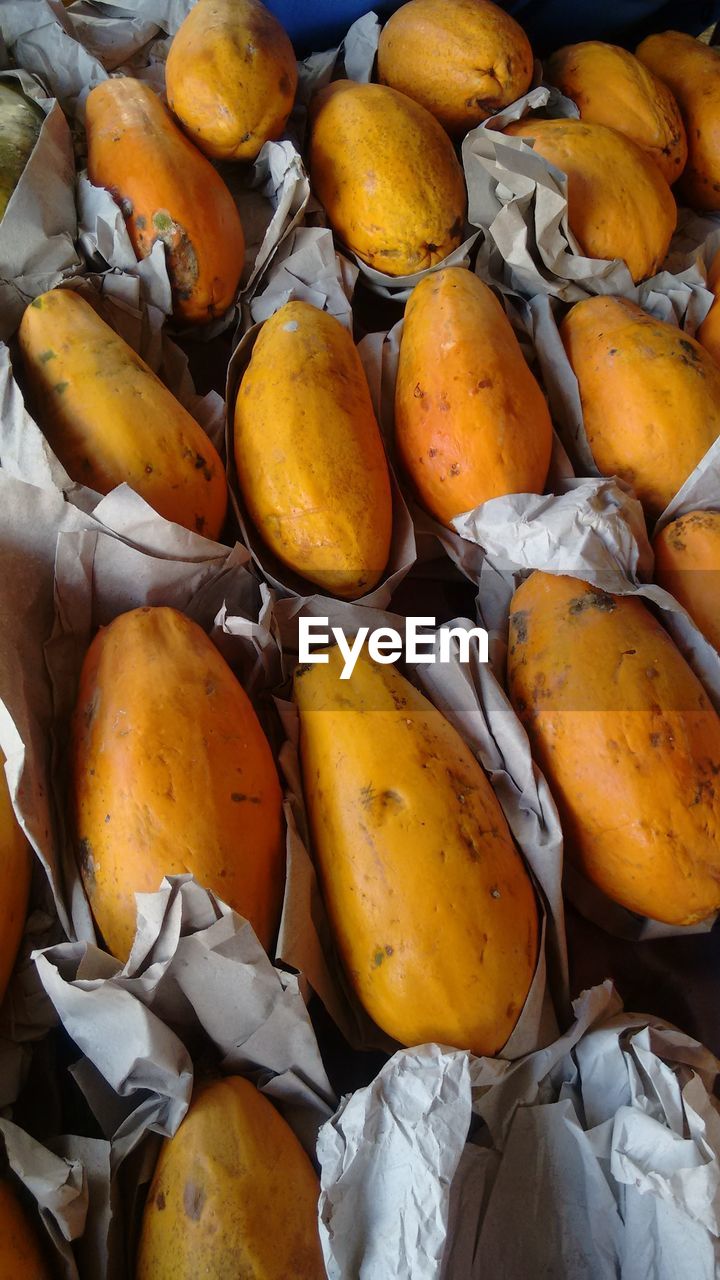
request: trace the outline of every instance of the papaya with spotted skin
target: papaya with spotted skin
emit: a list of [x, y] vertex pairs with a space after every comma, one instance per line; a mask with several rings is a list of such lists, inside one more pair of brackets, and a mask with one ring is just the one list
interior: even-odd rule
[[576, 578], [537, 572], [525, 580], [514, 594], [510, 613], [507, 669], [510, 698], [528, 733], [534, 757], [546, 776], [559, 809], [564, 834], [566, 857], [610, 898], [631, 911], [673, 925], [689, 925], [707, 918], [720, 908], [720, 720], [703, 687], [663, 627], [639, 598], [611, 595]]
[[521, 1013], [536, 969], [538, 953], [538, 910], [532, 883], [495, 793], [478, 760], [443, 714], [392, 666], [379, 665], [362, 653], [349, 679], [340, 679], [343, 661], [336, 647], [327, 651], [327, 664], [299, 666], [294, 677], [294, 698], [299, 711], [301, 768], [315, 856], [324, 898], [340, 959], [357, 998], [381, 1029], [407, 1047], [433, 1041], [481, 1054], [495, 1055], [508, 1040]]
[[18, 336], [27, 383], [40, 427], [71, 478], [103, 494], [125, 482], [165, 518], [212, 539], [219, 537], [226, 513], [227, 487], [222, 461], [207, 434], [133, 349], [98, 314], [90, 303], [73, 289], [57, 289], [37, 297], [25, 310]]
[[720, 650], [720, 511], [700, 510], [690, 512], [668, 523], [654, 539], [653, 546], [655, 557], [655, 581], [672, 595], [685, 608], [701, 631], [716, 649]]
[[720, 50], [686, 33], [667, 31], [648, 36], [635, 50], [636, 57], [671, 90], [680, 108], [687, 135], [688, 157], [678, 188], [683, 202], [698, 210], [716, 211], [720, 205]]
[[71, 800], [78, 863], [93, 914], [109, 951], [124, 962], [129, 953], [136, 925], [135, 893], [156, 893], [164, 876], [189, 872], [251, 923], [262, 945], [269, 950], [277, 930], [284, 889], [282, 794], [270, 747], [248, 696], [205, 632], [187, 616], [171, 608], [154, 605], [123, 613], [96, 634], [83, 663], [71, 735]]
[[148, 256], [157, 242], [164, 244], [175, 317], [192, 324], [203, 323], [222, 315], [234, 301], [244, 264], [245, 242], [239, 213], [226, 184], [211, 163], [184, 134], [154, 91], [145, 83], [129, 77], [112, 77], [93, 87], [85, 103], [89, 178], [94, 185], [107, 188], [122, 210], [130, 239], [139, 260]]

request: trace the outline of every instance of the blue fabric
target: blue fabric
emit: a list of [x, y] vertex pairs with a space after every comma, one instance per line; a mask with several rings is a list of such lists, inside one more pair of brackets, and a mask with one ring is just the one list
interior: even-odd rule
[[[563, 45], [589, 39], [598, 39], [632, 48], [649, 33], [671, 29], [683, 31], [696, 35], [720, 19], [720, 0], [603, 0], [602, 4], [590, 0], [508, 0], [503, 6], [516, 17], [526, 31], [536, 54], [542, 57]], [[381, 0], [375, 5], [359, 0], [265, 0], [266, 5], [278, 18], [290, 35], [299, 57], [337, 45], [353, 21], [373, 8], [383, 20], [400, 5], [398, 0]]]

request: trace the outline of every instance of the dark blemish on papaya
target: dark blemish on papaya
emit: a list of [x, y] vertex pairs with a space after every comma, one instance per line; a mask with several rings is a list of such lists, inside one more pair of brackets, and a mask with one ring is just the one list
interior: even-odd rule
[[163, 211], [156, 211], [153, 215], [152, 219], [153, 225], [158, 232], [162, 234], [166, 234], [172, 230], [173, 224], [172, 219], [168, 213]]
[[521, 610], [510, 614], [510, 625], [513, 635], [513, 646], [510, 653], [513, 653], [515, 644], [522, 644], [526, 642], [528, 637], [528, 620], [530, 615], [528, 610]]
[[206, 466], [206, 460], [203, 456], [198, 453], [195, 457], [194, 461], [194, 465], [196, 469], [201, 469]]
[[650, 743], [652, 747], [657, 748], [661, 744], [662, 740], [662, 735], [659, 733], [651, 733], [649, 736]]
[[518, 713], [522, 714], [527, 711], [527, 704], [524, 699], [518, 698], [516, 702], [516, 708]]
[[394, 953], [394, 948], [389, 945], [385, 945], [384, 949], [386, 957], [391, 957]]
[[40, 353], [39, 358], [40, 362], [44, 364], [53, 359], [56, 358], [57, 353], [50, 349]]
[[296, 667], [295, 673], [295, 677], [300, 678], [312, 670], [314, 664], [301, 664]]
[[444, 849], [440, 849], [439, 854], [440, 858], [443, 863], [446, 861], [446, 853]]
[[611, 348], [608, 353], [610, 356], [617, 354], [618, 349], [616, 348]]
[[195, 519], [195, 525], [196, 531], [202, 534], [205, 530], [206, 520], [204, 516], [196, 514]]
[[104, 821], [106, 824], [110, 822], [111, 818], [111, 814], [107, 814], [105, 817]]
[[156, 1207], [159, 1211], [163, 1211], [166, 1206], [166, 1199], [164, 1194], [162, 1191], [158, 1193], [155, 1201]]
[[630, 656], [635, 655], [637, 651], [634, 649], [630, 649], [625, 651], [621, 651], [621, 656]]
[[257, 805], [261, 803], [261, 798], [258, 796], [250, 795], [243, 793], [233, 792], [231, 795], [231, 800], [236, 803], [241, 803], [245, 802]]
[[447, 397], [444, 392], [440, 394], [439, 404], [439, 408], [441, 412], [446, 413], [450, 411], [450, 405]]
[[415, 386], [413, 394], [415, 398], [422, 398], [425, 394], [421, 387], [419, 383]]
[[655, 703], [651, 705], [650, 710], [653, 715], [662, 716], [662, 709], [659, 704]]
[[96, 690], [89, 702], [85, 705], [83, 716], [86, 729], [90, 728], [91, 725], [98, 708], [99, 702], [99, 692]]
[[514, 1002], [510, 1002], [506, 1008], [506, 1017], [509, 1019], [515, 1015], [517, 1011], [517, 1007]]
[[95, 866], [91, 843], [85, 838], [81, 838], [78, 843], [78, 862], [82, 877], [86, 884], [92, 887], [95, 883]]
[[493, 379], [488, 377], [481, 380], [476, 384], [476, 389], [480, 390], [492, 388], [494, 385]]
[[375, 953], [373, 957], [373, 968], [379, 968], [382, 964], [385, 958], [384, 950], [378, 949]]
[[437, 244], [430, 242], [426, 242], [426, 248], [427, 252], [432, 254], [432, 253], [436, 252], [438, 248]]
[[428, 451], [428, 456], [430, 459], [434, 458], [437, 454], [438, 450], [435, 448], [430, 448]]
[[616, 602], [611, 595], [600, 590], [594, 589], [570, 601], [568, 611], [571, 616], [576, 616], [591, 608], [595, 608], [602, 612], [613, 612], [617, 606]]
[[42, 309], [43, 304], [42, 299], [39, 297], [33, 300], [30, 305], [35, 308]]
[[241, 144], [249, 141], [252, 136], [252, 132], [248, 131], [241, 137], [240, 142]]
[[449, 470], [449, 474], [454, 477], [460, 474], [461, 469], [459, 463], [453, 463]]
[[214, 694], [216, 691], [216, 686], [212, 680], [208, 679], [205, 683], [205, 691], [209, 696]]
[[290, 92], [291, 88], [290, 80], [286, 73], [283, 73], [280, 78], [279, 83], [279, 88], [282, 94], [286, 94]]
[[495, 886], [490, 889], [490, 895], [493, 899], [497, 900], [501, 898], [500, 890]]
[[396, 709], [404, 709], [407, 705], [407, 698], [398, 691], [393, 689], [391, 692], [391, 696]]
[[654, 679], [658, 678], [658, 671], [652, 667], [648, 667], [645, 672], [646, 678], [650, 679]]
[[62, 395], [69, 385], [69, 382], [66, 380], [58, 383], [54, 385], [53, 390]]
[[147, 218], [143, 215], [138, 215], [135, 221], [136, 227], [139, 230], [145, 230], [147, 225]]
[[149, 463], [145, 468], [145, 473], [148, 474], [152, 474], [153, 470], [153, 468]]
[[183, 1200], [183, 1206], [186, 1216], [195, 1221], [199, 1220], [202, 1214], [204, 1204], [206, 1197], [205, 1190], [191, 1181], [186, 1184], [184, 1189]]

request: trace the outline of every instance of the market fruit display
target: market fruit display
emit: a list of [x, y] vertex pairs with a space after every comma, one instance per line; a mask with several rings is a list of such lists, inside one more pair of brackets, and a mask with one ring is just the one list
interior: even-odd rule
[[601, 124], [589, 124], [582, 120], [525, 118], [504, 127], [506, 135], [525, 138], [544, 159], [567, 175], [568, 223], [583, 255], [602, 260], [624, 259], [634, 281], [638, 282], [654, 274], [665, 259], [676, 223], [677, 211], [671, 191], [655, 163], [629, 138]]
[[574, 305], [559, 327], [568, 359], [577, 378], [587, 439], [598, 470], [605, 475], [618, 475], [634, 488], [651, 520], [657, 518], [678, 491], [720, 433], [720, 367], [696, 340], [675, 326], [654, 318], [633, 302], [619, 297], [595, 297]]
[[463, 173], [446, 132], [431, 113], [406, 95], [384, 85], [355, 83], [340, 79], [315, 94], [312, 101], [309, 164], [312, 188], [326, 211], [331, 226], [348, 248], [370, 267], [394, 277], [412, 274], [444, 260], [463, 240], [467, 200]]
[[[32, 851], [15, 815], [4, 769], [5, 757], [0, 750], [0, 1005], [4, 997], [15, 962], [23, 933], [27, 913], [32, 871]], [[6, 1185], [0, 1182], [0, 1188]]]
[[293, 105], [297, 83], [297, 66], [292, 45], [282, 26], [259, 0], [199, 0], [181, 24], [172, 41], [166, 64], [166, 84], [168, 103], [190, 137], [207, 156], [222, 160], [253, 161], [267, 141], [280, 137]]
[[226, 516], [227, 488], [222, 460], [205, 432], [134, 350], [98, 315], [92, 304], [72, 289], [57, 289], [37, 297], [25, 310], [18, 334], [26, 380], [42, 431], [71, 478], [102, 494], [126, 482], [165, 518], [212, 539], [218, 538]]
[[707, 277], [707, 288], [714, 294], [714, 300], [696, 334], [697, 339], [720, 365], [720, 252], [717, 252], [711, 262]]
[[679, 106], [685, 126], [688, 145], [688, 159], [679, 186], [681, 199], [695, 209], [711, 211], [720, 208], [720, 51], [690, 36], [673, 30], [649, 36], [635, 49], [637, 58], [670, 88]]
[[449, 267], [428, 276], [415, 287], [406, 307], [400, 347], [395, 397], [395, 426], [398, 454], [424, 506], [443, 523], [489, 499], [517, 492], [543, 492], [552, 449], [552, 424], [544, 395], [525, 361], [509, 320], [490, 288], [468, 269]]
[[531, 880], [512, 839], [503, 811], [480, 764], [447, 719], [397, 670], [361, 655], [349, 679], [341, 680], [342, 660], [337, 648], [328, 650], [328, 663], [297, 667], [293, 694], [299, 711], [301, 766], [316, 864], [335, 941], [350, 986], [379, 1027], [405, 1046], [434, 1041], [480, 1054], [497, 1054], [510, 1036], [524, 1005], [536, 967], [538, 952], [538, 911]]
[[720, 907], [720, 719], [699, 681], [662, 626], [640, 599], [611, 595], [573, 577], [535, 572], [516, 590], [511, 604], [507, 664], [508, 686], [512, 702], [527, 731], [534, 756], [546, 776], [559, 809], [565, 840], [565, 856], [610, 898], [633, 912], [670, 924], [688, 925], [705, 919]]
[[716, 649], [720, 650], [720, 511], [698, 510], [682, 516], [668, 523], [654, 539], [653, 546], [655, 557], [655, 581], [672, 595], [685, 608], [701, 631]]
[[527, 92], [533, 76], [533, 54], [527, 37], [518, 23], [500, 7], [489, 0], [410, 0], [391, 15], [380, 34], [377, 58], [378, 81], [408, 95], [432, 113], [452, 136], [460, 136]]
[[608, 126], [627, 136], [654, 160], [668, 184], [672, 185], [682, 174], [687, 158], [687, 139], [680, 111], [671, 90], [626, 49], [599, 41], [587, 41], [560, 49], [543, 63], [544, 78], [576, 103], [583, 121]]
[[303, 301], [293, 301], [280, 308], [261, 328], [239, 388], [234, 412], [234, 451], [240, 489], [249, 515], [267, 546], [289, 568], [335, 595], [352, 600], [365, 594], [380, 580], [388, 560], [392, 528], [392, 500], [388, 466], [363, 367], [349, 331], [336, 318]]
[[250, 1081], [236, 1075], [197, 1085], [188, 1111], [177, 1132], [162, 1145], [144, 1211], [134, 1280], [195, 1280], [200, 1275], [218, 1278], [235, 1276], [258, 1280], [324, 1280], [326, 1274], [319, 1240], [317, 1204], [320, 1190], [317, 1175], [294, 1133], [272, 1104]]
[[244, 262], [244, 233], [236, 205], [220, 174], [179, 128], [155, 92], [146, 83], [127, 77], [114, 77], [103, 81], [90, 91], [86, 103], [86, 120], [89, 178], [94, 185], [107, 188], [121, 208], [137, 258], [146, 258], [157, 241], [164, 245], [175, 316], [189, 323], [204, 323], [225, 313], [236, 297]]
[[44, 1252], [40, 1243], [41, 1227], [33, 1223], [9, 1178], [0, 1175], [0, 1280], [51, 1280], [55, 1273], [46, 1262]]
[[0, 220], [4, 215], [5, 211], [39, 137], [46, 116], [39, 105], [25, 95], [17, 82], [13, 80], [0, 80]]
[[71, 758], [73, 819], [78, 863], [93, 914], [110, 953], [125, 961], [136, 929], [135, 893], [156, 892], [164, 876], [189, 872], [250, 921], [264, 948], [269, 949], [277, 929], [284, 888], [284, 859], [280, 785], [271, 750], [249, 698], [209, 638], [194, 621], [170, 607], [138, 608], [121, 615], [97, 633], [84, 659], [72, 728]]

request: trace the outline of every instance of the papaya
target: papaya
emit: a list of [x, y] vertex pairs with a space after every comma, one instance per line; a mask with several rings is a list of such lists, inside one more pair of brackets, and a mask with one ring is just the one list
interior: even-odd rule
[[636, 49], [636, 57], [671, 90], [678, 104], [686, 130], [688, 149], [688, 160], [678, 186], [679, 194], [683, 202], [698, 210], [717, 210], [720, 206], [720, 51], [684, 33], [669, 31], [647, 37]]
[[4, 997], [17, 955], [23, 933], [27, 912], [31, 881], [33, 860], [31, 848], [22, 831], [15, 815], [4, 769], [5, 755], [0, 750], [0, 1005]]
[[0, 1176], [0, 1280], [51, 1280], [52, 1272], [46, 1261], [40, 1242], [40, 1231], [32, 1221], [21, 1203], [9, 1178]]
[[71, 734], [71, 795], [78, 863], [92, 911], [109, 952], [126, 961], [136, 929], [135, 894], [156, 892], [164, 876], [188, 872], [250, 922], [264, 948], [269, 949], [277, 929], [284, 890], [282, 794], [270, 747], [247, 695], [209, 638], [194, 621], [172, 608], [153, 605], [122, 614], [95, 635], [83, 662]]
[[175, 1134], [163, 1143], [144, 1209], [134, 1280], [194, 1280], [201, 1275], [208, 1280], [228, 1280], [232, 1277], [261, 1280], [323, 1280], [325, 1273], [318, 1228], [319, 1181], [310, 1161], [291, 1128], [262, 1093], [245, 1078], [234, 1076], [195, 1085], [189, 1110]]
[[378, 44], [377, 71], [380, 82], [406, 94], [431, 112], [452, 137], [459, 137], [527, 92], [533, 77], [533, 54], [526, 33], [511, 16], [490, 0], [410, 0], [392, 14], [382, 30]]
[[40, 134], [45, 117], [39, 105], [25, 95], [17, 82], [0, 81], [0, 219], [2, 219], [13, 192], [18, 184]]
[[720, 511], [699, 510], [691, 512], [668, 523], [654, 539], [653, 547], [655, 556], [655, 581], [672, 595], [685, 608], [699, 628], [714, 647], [720, 651]]
[[544, 396], [525, 361], [509, 320], [490, 288], [466, 268], [449, 267], [428, 276], [414, 288], [406, 308], [400, 348], [395, 398], [395, 427], [398, 452], [424, 506], [443, 523], [493, 497], [519, 492], [543, 492], [552, 449], [552, 424]]
[[253, 161], [267, 140], [276, 139], [282, 134], [294, 101], [297, 84], [297, 65], [291, 41], [278, 21], [259, 0], [198, 0], [181, 24], [172, 41], [166, 64], [167, 102], [197, 147], [212, 159], [239, 161]]
[[133, 349], [97, 314], [92, 305], [72, 289], [57, 289], [37, 297], [24, 311], [18, 337], [27, 382], [42, 431], [71, 478], [104, 495], [124, 481], [167, 519], [214, 539], [219, 536], [226, 514], [227, 486], [222, 461], [206, 433]]
[[503, 133], [532, 140], [533, 149], [567, 176], [568, 219], [570, 228], [584, 256], [604, 260], [624, 259], [634, 281], [638, 282], [654, 274], [665, 259], [676, 223], [677, 211], [672, 194], [657, 165], [629, 138], [603, 125], [568, 119], [544, 120], [526, 118], [505, 127]]
[[514, 594], [510, 615], [507, 668], [510, 698], [527, 731], [535, 759], [546, 776], [559, 809], [564, 835], [566, 856], [609, 898], [633, 912], [673, 925], [689, 925], [707, 918], [720, 907], [720, 720], [702, 686], [662, 626], [638, 598], [613, 596], [577, 579], [537, 571], [524, 581]]
[[720, 365], [720, 251], [714, 257], [708, 270], [707, 287], [714, 295], [714, 301], [697, 331], [697, 339], [701, 344]]
[[354, 254], [369, 266], [391, 276], [405, 276], [436, 265], [461, 244], [468, 199], [462, 170], [446, 132], [430, 112], [406, 95], [384, 85], [362, 84], [339, 80], [316, 93], [311, 101], [310, 179], [314, 192], [324, 207], [332, 228]]
[[406, 1046], [435, 1042], [492, 1056], [507, 1042], [522, 1010], [536, 969], [538, 950], [538, 912], [533, 887], [496, 796], [480, 764], [449, 721], [393, 667], [378, 664], [362, 653], [349, 679], [340, 679], [343, 661], [334, 647], [323, 664], [298, 666], [294, 680], [294, 697], [299, 712], [301, 768], [316, 864], [333, 936], [349, 983], [361, 1004], [382, 1030]]
[[559, 328], [568, 358], [578, 382], [587, 439], [600, 473], [608, 475], [616, 474], [633, 487], [651, 520], [659, 516], [720, 433], [720, 368], [696, 340], [671, 324], [655, 319], [634, 303], [619, 297], [598, 296], [574, 305]]
[[148, 84], [128, 77], [112, 77], [92, 88], [85, 103], [89, 178], [94, 185], [107, 188], [121, 208], [132, 245], [139, 259], [147, 257], [158, 240], [164, 244], [175, 317], [190, 324], [203, 323], [223, 314], [234, 301], [243, 268], [245, 247], [243, 229], [236, 205], [224, 181], [208, 159], [186, 137]]
[[687, 159], [687, 138], [678, 105], [670, 89], [626, 49], [594, 40], [566, 46], [555, 53], [544, 64], [544, 78], [576, 103], [583, 121], [611, 127], [632, 140], [654, 161], [668, 184], [672, 185], [681, 175]]
[[388, 559], [392, 526], [392, 499], [387, 462], [363, 367], [349, 332], [336, 318], [302, 301], [291, 301], [279, 309], [262, 327], [238, 391], [234, 417], [234, 449], [239, 482], [246, 508], [262, 539], [280, 560], [300, 575], [341, 598], [354, 599], [369, 591], [381, 578]]

